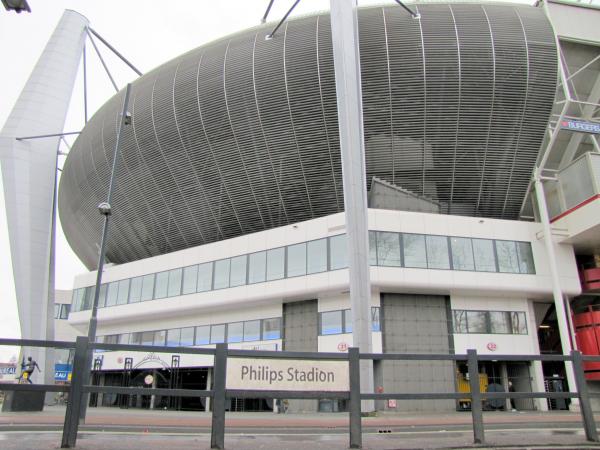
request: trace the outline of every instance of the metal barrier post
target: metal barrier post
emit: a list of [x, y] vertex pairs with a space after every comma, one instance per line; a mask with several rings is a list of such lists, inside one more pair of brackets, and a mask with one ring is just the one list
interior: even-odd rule
[[469, 380], [471, 396], [471, 408], [473, 425], [474, 441], [475, 444], [483, 444], [485, 439], [484, 435], [484, 431], [481, 396], [477, 354], [476, 350], [472, 349], [467, 350]]
[[349, 416], [350, 448], [362, 448], [362, 435], [361, 412], [360, 372], [359, 348], [353, 347], [348, 350], [349, 368], [349, 387], [350, 391], [349, 410]]
[[225, 423], [225, 395], [226, 381], [227, 359], [227, 344], [217, 344], [214, 359], [213, 369], [214, 371], [214, 382], [213, 387], [214, 395], [212, 405], [213, 409], [212, 414], [211, 439], [211, 449], [216, 449], [223, 450], [225, 447], [224, 443]]
[[572, 362], [577, 390], [586, 437], [588, 441], [598, 442], [598, 436], [593, 414], [588, 393], [587, 382], [586, 384], [583, 368], [583, 362], [581, 352], [573, 350], [571, 352]]
[[78, 336], [76, 340], [74, 360], [72, 375], [71, 386], [65, 417], [62, 437], [61, 448], [75, 448], [79, 424], [79, 417], [83, 394], [82, 389], [84, 382], [85, 375], [89, 373], [86, 369], [87, 354], [89, 342], [88, 336]]

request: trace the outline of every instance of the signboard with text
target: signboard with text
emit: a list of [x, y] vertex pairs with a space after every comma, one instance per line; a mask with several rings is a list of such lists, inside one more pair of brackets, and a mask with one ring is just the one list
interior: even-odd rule
[[72, 366], [69, 364], [55, 364], [55, 381], [64, 381], [62, 382], [70, 381], [70, 377], [72, 370]]
[[296, 360], [245, 358], [228, 358], [227, 366], [226, 389], [255, 390], [323, 391], [349, 391], [348, 361]]
[[580, 120], [570, 119], [566, 119], [561, 121], [561, 128], [567, 130], [588, 133], [596, 134], [600, 134], [600, 123]]

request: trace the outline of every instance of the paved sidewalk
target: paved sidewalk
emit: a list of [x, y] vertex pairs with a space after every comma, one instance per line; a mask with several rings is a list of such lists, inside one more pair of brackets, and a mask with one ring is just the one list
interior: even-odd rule
[[[486, 447], [472, 445], [471, 415], [467, 411], [441, 414], [395, 413], [363, 418], [363, 441], [365, 449], [378, 449], [504, 448], [600, 448], [597, 444], [587, 442], [582, 431], [581, 417], [578, 413], [564, 412], [486, 412], [483, 417], [486, 428]], [[211, 413], [107, 408], [89, 408], [85, 426], [81, 426], [77, 448], [85, 450], [125, 450], [131, 449], [158, 450], [209, 449]], [[227, 413], [225, 442], [228, 449], [287, 449], [291, 450], [342, 449], [348, 446], [348, 415], [344, 413], [283, 414], [263, 413]], [[42, 450], [59, 448], [65, 407], [47, 407], [42, 413], [0, 413], [0, 450]]]

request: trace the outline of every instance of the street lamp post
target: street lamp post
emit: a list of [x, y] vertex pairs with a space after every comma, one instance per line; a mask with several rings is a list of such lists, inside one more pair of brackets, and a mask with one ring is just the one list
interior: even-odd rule
[[[96, 341], [97, 320], [97, 313], [99, 300], [99, 296], [106, 250], [106, 244], [108, 237], [109, 223], [109, 219], [112, 212], [111, 202], [114, 185], [117, 161], [122, 137], [123, 126], [131, 124], [131, 116], [128, 112], [128, 106], [131, 88], [131, 84], [127, 84], [122, 113], [120, 117], [117, 133], [110, 178], [106, 201], [99, 204], [98, 207], [100, 214], [104, 216], [104, 220], [97, 269], [97, 274], [94, 294], [88, 331], [88, 337], [90, 344]], [[90, 369], [93, 353], [93, 349], [88, 350], [83, 380], [89, 380], [90, 376]], [[82, 401], [80, 416], [80, 421], [84, 423], [87, 409], [88, 395], [84, 395]]]

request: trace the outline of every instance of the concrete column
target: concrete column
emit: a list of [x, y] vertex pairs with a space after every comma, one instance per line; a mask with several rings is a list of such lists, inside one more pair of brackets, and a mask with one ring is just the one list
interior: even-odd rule
[[[532, 340], [533, 349], [535, 354], [540, 354], [539, 343], [537, 333], [537, 319], [535, 315], [534, 301], [529, 300], [528, 303], [527, 320], [528, 331]], [[533, 361], [531, 367], [532, 379], [532, 390], [536, 392], [545, 392], [543, 369], [541, 361]], [[534, 399], [535, 408], [539, 411], [548, 411], [548, 403], [546, 399]]]
[[[346, 228], [349, 250], [349, 276], [350, 296], [353, 321], [353, 344], [363, 353], [372, 352], [372, 341], [370, 321], [370, 299], [371, 295], [368, 253], [368, 211], [367, 204], [361, 82], [357, 14], [357, 0], [331, 0], [331, 23], [341, 151]], [[364, 360], [361, 363], [360, 378], [361, 392], [373, 392], [373, 362]], [[374, 411], [374, 401], [362, 401], [362, 412]]]
[[[85, 39], [85, 29], [89, 20], [73, 10], [66, 10], [46, 46], [17, 100], [0, 133], [0, 159], [15, 289], [18, 306], [22, 337], [29, 339], [53, 339], [54, 280], [53, 251], [54, 202], [58, 137], [38, 139], [20, 140], [15, 138], [62, 133]], [[24, 357], [31, 356], [38, 362], [42, 372], [35, 382], [54, 383], [53, 352], [47, 352], [43, 349], [36, 348], [23, 350]]]
[[[539, 169], [534, 173], [536, 195], [543, 232], [545, 246], [552, 279], [553, 295], [563, 355], [570, 355], [572, 348], [568, 322], [565, 309], [564, 299], [560, 284], [554, 246], [544, 190], [540, 177]], [[565, 370], [570, 392], [576, 392], [577, 390], [574, 373], [571, 362], [565, 362]], [[576, 397], [571, 400], [571, 408], [575, 410], [579, 410], [579, 401]]]

